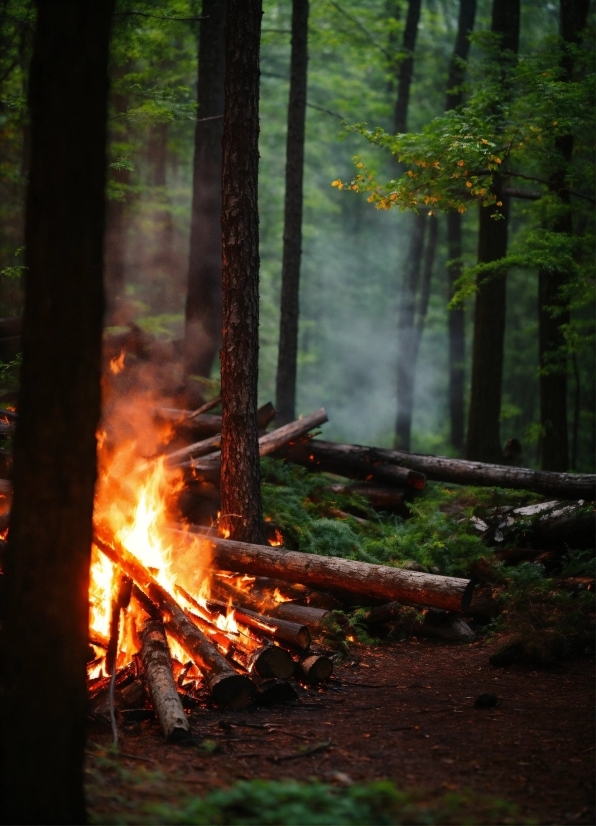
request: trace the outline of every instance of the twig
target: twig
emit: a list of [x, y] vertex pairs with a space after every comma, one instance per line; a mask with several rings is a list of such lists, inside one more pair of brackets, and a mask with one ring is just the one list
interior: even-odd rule
[[114, 700], [115, 685], [117, 669], [114, 664], [111, 676], [109, 690], [109, 708], [113, 739], [113, 745], [117, 747], [119, 738], [115, 715]]
[[332, 741], [328, 740], [314, 745], [299, 752], [295, 752], [289, 755], [275, 756], [270, 757], [271, 760], [276, 763], [289, 760], [297, 759], [324, 751], [332, 745]]
[[349, 685], [356, 686], [360, 686], [368, 688], [401, 688], [402, 686], [398, 684], [373, 684], [355, 681], [351, 681], [344, 678], [337, 678], [343, 683]]
[[153, 758], [143, 756], [121, 751], [119, 751], [119, 756], [123, 757], [123, 758], [136, 760], [158, 764], [158, 761]]
[[364, 34], [384, 55], [391, 63], [392, 59], [392, 55], [382, 46], [378, 43], [370, 32], [361, 24], [359, 20], [346, 11], [338, 4], [332, 0], [328, 1], [334, 8], [348, 19], [361, 30]]
[[307, 102], [306, 105], [308, 107], [328, 114], [342, 121], [346, 120], [344, 117], [326, 108]]
[[[208, 401], [192, 412], [188, 414], [187, 418], [190, 420], [203, 413], [204, 413], [218, 405], [221, 401], [221, 396], [219, 396], [214, 399]], [[224, 116], [215, 116], [212, 118], [206, 118], [203, 120], [209, 120], [222, 117]]]

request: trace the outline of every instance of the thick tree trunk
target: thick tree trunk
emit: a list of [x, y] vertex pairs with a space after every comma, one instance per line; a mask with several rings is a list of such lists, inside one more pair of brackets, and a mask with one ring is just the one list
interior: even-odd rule
[[188, 283], [185, 317], [185, 339], [184, 344], [185, 374], [209, 377], [221, 342], [222, 299], [221, 193], [222, 157], [221, 143], [223, 126], [225, 53], [224, 42], [224, 29], [226, 0], [203, 0], [199, 42], [198, 85], [198, 109], [195, 136]]
[[[541, 439], [540, 444], [541, 465], [544, 470], [565, 471], [569, 466], [567, 407], [567, 358], [562, 327], [569, 323], [570, 314], [562, 291], [568, 279], [568, 273], [543, 270], [539, 272], [538, 308], [539, 334]], [[558, 168], [553, 172], [549, 184], [549, 191], [559, 198], [564, 211], [551, 228], [556, 232], [570, 235], [573, 231], [573, 225], [569, 192], [566, 179], [573, 152], [573, 135], [569, 134], [555, 140], [555, 149], [560, 158]], [[589, 3], [585, 0], [561, 0], [559, 32], [566, 50], [561, 59], [564, 80], [571, 80], [573, 76], [573, 55], [569, 47], [578, 43], [581, 33], [586, 25]]]
[[95, 433], [100, 413], [100, 378], [103, 301], [102, 274], [106, 153], [107, 75], [108, 47], [113, 3], [109, 0], [55, 0], [51, 3], [39, 2], [30, 85], [31, 163], [26, 216], [27, 267], [19, 414], [14, 450], [14, 498], [6, 569], [6, 601], [0, 658], [2, 669], [0, 797], [3, 823], [80, 824], [86, 822], [83, 771], [87, 703], [86, 678], [89, 611], [88, 588], [96, 459]]
[[472, 595], [473, 585], [471, 580], [417, 572], [381, 565], [304, 553], [222, 539], [217, 537], [205, 537], [212, 546], [212, 563], [223, 570], [254, 574], [258, 576], [269, 576], [320, 588], [357, 594], [362, 597], [384, 599], [431, 606], [461, 612], [468, 607]]
[[292, 42], [286, 152], [286, 178], [280, 318], [280, 329], [276, 387], [276, 419], [279, 424], [285, 424], [295, 419], [299, 307], [299, 286], [301, 261], [304, 154], [308, 56], [307, 52], [309, 0], [292, 0]]
[[[465, 429], [464, 397], [465, 329], [464, 308], [460, 306], [449, 311], [448, 319], [450, 438], [451, 446], [460, 454], [464, 452]], [[462, 84], [465, 78], [465, 69], [461, 62], [467, 60], [469, 52], [470, 36], [474, 28], [476, 9], [476, 0], [460, 0], [457, 35], [454, 49], [449, 67], [445, 111], [460, 107], [463, 101]], [[447, 269], [448, 281], [448, 302], [452, 299], [455, 293], [455, 283], [462, 273], [462, 257], [463, 253], [462, 236], [462, 215], [457, 212], [450, 212], [447, 216], [447, 241], [449, 265]]]
[[223, 137], [222, 218], [223, 274], [223, 344], [221, 352], [222, 439], [221, 478], [222, 510], [220, 525], [228, 529], [233, 538], [246, 541], [266, 542], [260, 488], [260, 471], [258, 445], [257, 400], [259, 336], [259, 220], [258, 214], [259, 60], [262, 0], [228, 0], [225, 28], [226, 51], [225, 102]]
[[[479, 275], [475, 306], [471, 392], [466, 451], [466, 459], [497, 463], [502, 457], [500, 430], [501, 396], [506, 308], [506, 276], [500, 275], [489, 280]], [[492, 190], [500, 207], [494, 204], [487, 207], [479, 206], [479, 221], [478, 262], [485, 263], [496, 261], [507, 254], [508, 200], [503, 193], [503, 177], [496, 175]], [[506, 86], [513, 56], [517, 54], [519, 43], [520, 0], [493, 0], [491, 32], [501, 36], [501, 81]], [[495, 220], [492, 216], [499, 211], [503, 217]]]
[[[399, 302], [397, 324], [398, 351], [397, 356], [397, 411], [395, 429], [395, 446], [409, 450], [412, 418], [415, 367], [413, 360], [415, 329], [416, 295], [418, 291], [426, 225], [426, 214], [422, 213], [409, 218], [413, 223], [408, 254], [404, 268]], [[414, 54], [421, 8], [421, 0], [409, 0], [402, 46], [403, 57], [398, 64], [398, 85], [396, 102], [394, 112], [394, 131], [399, 134], [407, 131], [407, 118], [414, 61]]]

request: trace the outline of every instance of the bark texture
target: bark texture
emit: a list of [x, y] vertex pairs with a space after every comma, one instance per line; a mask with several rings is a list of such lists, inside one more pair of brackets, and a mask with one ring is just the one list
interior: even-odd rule
[[142, 643], [141, 656], [147, 680], [153, 708], [159, 721], [165, 738], [169, 741], [178, 741], [187, 738], [191, 731], [179, 697], [173, 675], [170, 653], [163, 624], [160, 620], [149, 619], [144, 624], [140, 635]]
[[266, 542], [260, 490], [260, 471], [258, 447], [257, 397], [259, 337], [259, 222], [258, 215], [259, 59], [262, 0], [228, 0], [225, 28], [226, 67], [225, 78], [225, 106], [223, 136], [222, 212], [223, 284], [223, 344], [221, 352], [222, 438], [221, 474], [222, 510], [220, 525], [228, 529], [233, 538], [246, 541]]
[[461, 612], [469, 605], [473, 587], [471, 580], [416, 572], [385, 566], [333, 557], [329, 557], [284, 550], [212, 537], [207, 537], [212, 546], [213, 564], [224, 570], [235, 571], [262, 576], [269, 576], [320, 588], [353, 593], [362, 596], [431, 606]]
[[22, 341], [23, 359], [14, 450], [14, 492], [9, 549], [6, 561], [6, 603], [1, 642], [1, 802], [3, 823], [81, 824], [86, 821], [83, 776], [86, 712], [86, 662], [88, 651], [88, 589], [94, 485], [96, 476], [96, 432], [100, 411], [100, 367], [103, 302], [102, 274], [108, 80], [107, 73], [108, 47], [113, 3], [109, 0], [39, 2], [30, 79], [31, 165], [26, 210], [26, 288]]
[[[539, 271], [538, 310], [539, 327], [540, 397], [541, 436], [540, 447], [541, 465], [544, 470], [565, 471], [569, 466], [567, 400], [567, 357], [562, 326], [569, 323], [570, 315], [567, 303], [561, 293], [567, 280], [568, 273], [554, 271], [550, 268]], [[573, 152], [573, 134], [558, 137], [555, 141], [556, 165], [549, 182], [549, 191], [559, 198], [564, 210], [551, 228], [555, 232], [569, 234], [573, 233], [573, 224], [567, 175]], [[573, 76], [573, 56], [569, 47], [579, 43], [581, 33], [586, 25], [589, 3], [585, 0], [561, 0], [559, 30], [564, 50], [560, 63], [563, 73], [562, 80], [569, 81]]]
[[[464, 452], [465, 428], [464, 397], [465, 329], [465, 318], [463, 306], [449, 310], [448, 321], [449, 355], [449, 397], [450, 419], [450, 439], [452, 447], [460, 454]], [[462, 84], [465, 78], [465, 67], [461, 64], [468, 59], [470, 42], [469, 38], [474, 28], [476, 9], [476, 0], [460, 0], [456, 41], [449, 67], [445, 107], [446, 111], [460, 107], [463, 101]], [[459, 212], [449, 212], [447, 216], [447, 240], [449, 265], [447, 269], [448, 281], [448, 301], [453, 298], [455, 291], [455, 283], [462, 273], [462, 228], [463, 218]]]
[[276, 419], [279, 424], [285, 424], [295, 419], [299, 312], [299, 287], [301, 262], [304, 154], [308, 55], [307, 50], [309, 1], [305, 0], [292, 0], [292, 37], [286, 154], [285, 200], [279, 345], [276, 386]]
[[[504, 340], [506, 312], [506, 276], [500, 275], [489, 280], [479, 275], [475, 306], [471, 392], [466, 451], [466, 459], [488, 462], [498, 462], [502, 457], [502, 447], [500, 441], [500, 422]], [[492, 190], [500, 207], [494, 204], [486, 207], [480, 206], [479, 219], [478, 260], [482, 264], [498, 260], [507, 254], [508, 200], [503, 192], [504, 181], [502, 176], [496, 174]], [[519, 45], [520, 0], [493, 0], [491, 32], [500, 35], [499, 67], [501, 83], [506, 88], [508, 74]], [[499, 211], [503, 217], [496, 220], [493, 216]]]
[[194, 154], [188, 282], [185, 317], [185, 332], [184, 351], [186, 376], [195, 375], [209, 377], [221, 342], [222, 302], [221, 180], [222, 170], [222, 150], [221, 146], [223, 126], [225, 57], [224, 30], [226, 0], [203, 0], [199, 42], [198, 83], [197, 101], [198, 107]]

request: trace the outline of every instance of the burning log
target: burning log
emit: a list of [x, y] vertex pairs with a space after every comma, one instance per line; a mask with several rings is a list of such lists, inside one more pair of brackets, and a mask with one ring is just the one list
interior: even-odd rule
[[[238, 621], [254, 630], [260, 635], [270, 637], [295, 649], [305, 651], [310, 647], [311, 637], [307, 627], [303, 624], [266, 616], [248, 609], [232, 606]], [[213, 600], [208, 600], [207, 604], [209, 608], [225, 614], [227, 610], [227, 604]]]
[[190, 736], [190, 728], [179, 697], [172, 672], [171, 658], [163, 624], [160, 620], [147, 619], [144, 624], [140, 634], [142, 642], [141, 656], [146, 676], [153, 707], [161, 726], [164, 735], [167, 741], [174, 742], [186, 739]]
[[315, 607], [300, 605], [292, 601], [286, 601], [279, 604], [274, 608], [266, 613], [270, 616], [306, 625], [311, 630], [319, 630], [325, 618], [329, 615], [329, 611], [324, 609]]
[[196, 457], [202, 456], [213, 452], [213, 450], [219, 448], [221, 443], [221, 433], [171, 452], [166, 455], [166, 465], [172, 467], [176, 466], [179, 462], [186, 459], [191, 456]]
[[323, 655], [313, 655], [302, 660], [300, 665], [299, 676], [306, 681], [313, 685], [319, 684], [330, 677], [333, 672], [333, 663], [329, 658]]
[[187, 615], [196, 623], [206, 636], [218, 644], [227, 658], [232, 660], [250, 673], [255, 673], [262, 678], [277, 678], [286, 679], [294, 673], [294, 663], [290, 655], [283, 648], [255, 639], [252, 647], [249, 640], [245, 640], [241, 633], [223, 632], [199, 615], [190, 611], [186, 611]]
[[220, 704], [237, 708], [248, 706], [255, 699], [255, 687], [249, 678], [236, 672], [199, 629], [186, 615], [174, 598], [157, 582], [146, 568], [129, 552], [121, 545], [115, 541], [109, 542], [96, 535], [94, 541], [97, 547], [113, 562], [121, 568], [158, 607], [164, 618], [166, 630], [177, 640], [203, 674], [214, 701]]
[[210, 536], [205, 538], [211, 545], [213, 550], [212, 563], [223, 570], [231, 570], [261, 576], [269, 576], [309, 585], [326, 590], [349, 592], [367, 598], [394, 600], [460, 612], [466, 611], [470, 604], [474, 586], [472, 580], [437, 575], [346, 559], [309, 554], [229, 540]]
[[426, 477], [423, 472], [400, 466], [386, 459], [384, 454], [391, 452], [372, 447], [327, 442], [319, 440], [312, 440], [304, 442], [296, 442], [276, 450], [278, 456], [296, 464], [302, 465], [312, 471], [328, 472], [351, 478], [361, 479], [419, 490], [424, 490]]
[[293, 454], [303, 459], [308, 450], [314, 447], [310, 452], [315, 457], [309, 465], [316, 465], [320, 454], [322, 462], [326, 461], [326, 449], [332, 455], [331, 447], [337, 449], [337, 455], [351, 455], [356, 448], [356, 456], [359, 451], [368, 450], [379, 463], [402, 469], [408, 468], [425, 475], [430, 480], [463, 485], [490, 486], [530, 490], [545, 495], [560, 496], [567, 499], [595, 499], [596, 474], [562, 473], [534, 470], [506, 465], [499, 465], [378, 448], [362, 448], [351, 445], [343, 445], [314, 441], [305, 445], [293, 445], [283, 451], [285, 457], [300, 464]]
[[120, 615], [121, 611], [127, 608], [130, 602], [132, 590], [132, 580], [128, 577], [119, 575], [117, 589], [112, 598], [111, 603], [111, 607], [109, 633], [109, 640], [105, 657], [105, 665], [106, 673], [111, 675], [116, 665], [120, 632]]
[[[320, 425], [328, 421], [326, 410], [322, 407], [319, 411], [292, 422], [260, 437], [259, 442], [259, 455], [263, 456], [273, 453], [289, 442], [299, 438]], [[197, 461], [193, 460], [179, 463], [179, 467], [189, 467], [199, 473], [212, 471], [219, 467], [221, 455], [219, 451]]]

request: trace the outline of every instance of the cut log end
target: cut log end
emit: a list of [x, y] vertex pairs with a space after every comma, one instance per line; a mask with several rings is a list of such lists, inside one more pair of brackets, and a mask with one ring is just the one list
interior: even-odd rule
[[249, 677], [241, 674], [208, 674], [206, 678], [214, 703], [234, 709], [243, 709], [253, 704], [256, 698], [257, 690], [255, 685]]
[[333, 663], [328, 657], [321, 655], [313, 655], [302, 661], [300, 670], [301, 672], [300, 676], [313, 685], [320, 683], [329, 678], [333, 672]]
[[271, 678], [288, 679], [294, 672], [294, 662], [289, 653], [280, 647], [271, 645], [260, 649], [253, 654], [251, 665], [255, 672], [262, 678]]

